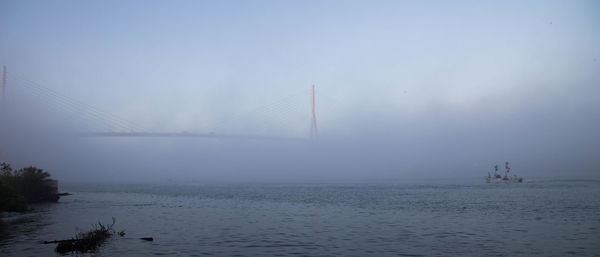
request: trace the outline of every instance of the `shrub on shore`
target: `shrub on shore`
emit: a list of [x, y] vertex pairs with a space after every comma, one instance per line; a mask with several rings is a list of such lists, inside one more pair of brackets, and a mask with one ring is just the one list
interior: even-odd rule
[[27, 210], [26, 203], [32, 203], [54, 201], [58, 201], [57, 181], [50, 178], [50, 174], [38, 168], [32, 166], [16, 170], [13, 170], [9, 164], [2, 162], [0, 165], [0, 212], [5, 211], [23, 211]]

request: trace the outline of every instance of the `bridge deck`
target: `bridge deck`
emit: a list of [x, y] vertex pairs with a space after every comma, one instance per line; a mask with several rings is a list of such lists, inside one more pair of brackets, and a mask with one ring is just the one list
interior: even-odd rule
[[205, 133], [174, 132], [85, 132], [83, 133], [78, 133], [78, 136], [87, 137], [172, 137], [205, 138], [237, 139], [245, 139], [268, 140], [284, 140], [303, 141], [309, 138], [289, 137], [277, 137], [269, 136], [247, 135], [227, 134]]

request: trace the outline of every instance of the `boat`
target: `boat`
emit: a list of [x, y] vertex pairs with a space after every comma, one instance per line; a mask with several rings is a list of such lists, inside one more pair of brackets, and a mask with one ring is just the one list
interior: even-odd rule
[[503, 177], [498, 172], [498, 165], [494, 165], [494, 173], [493, 175], [488, 172], [488, 176], [485, 178], [487, 183], [492, 183], [490, 182], [499, 183], [520, 183], [524, 182], [522, 177], [517, 177], [517, 174], [512, 177], [509, 176], [510, 169], [509, 165], [509, 161], [505, 162], [505, 167], [506, 171]]

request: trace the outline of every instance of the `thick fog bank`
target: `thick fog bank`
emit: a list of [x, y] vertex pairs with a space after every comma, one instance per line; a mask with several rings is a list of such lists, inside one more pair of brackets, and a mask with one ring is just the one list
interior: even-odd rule
[[513, 174], [526, 177], [541, 176], [598, 176], [600, 139], [597, 134], [600, 128], [596, 109], [587, 106], [567, 112], [559, 112], [564, 106], [549, 103], [545, 108], [507, 113], [488, 111], [464, 113], [440, 110], [418, 118], [393, 119], [385, 115], [356, 115], [356, 119], [339, 129], [341, 136], [336, 136], [335, 131], [322, 130], [319, 138], [294, 140], [259, 140], [255, 139], [123, 137], [81, 137], [62, 114], [47, 110], [32, 108], [13, 109], [11, 113], [3, 112], [0, 128], [0, 158], [17, 166], [36, 165], [49, 171], [60, 180], [136, 183], [208, 181], [281, 181], [355, 180], [420, 178], [481, 177], [487, 175], [494, 164], [502, 165], [506, 160], [511, 162]]

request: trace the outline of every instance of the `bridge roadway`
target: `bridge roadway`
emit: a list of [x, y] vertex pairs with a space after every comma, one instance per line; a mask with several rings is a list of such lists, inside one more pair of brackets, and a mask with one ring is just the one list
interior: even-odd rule
[[229, 139], [242, 139], [265, 140], [279, 140], [300, 141], [304, 141], [310, 138], [290, 137], [280, 137], [268, 136], [248, 135], [228, 134], [206, 133], [177, 132], [83, 132], [76, 135], [86, 137], [176, 137], [199, 138], [206, 138]]

